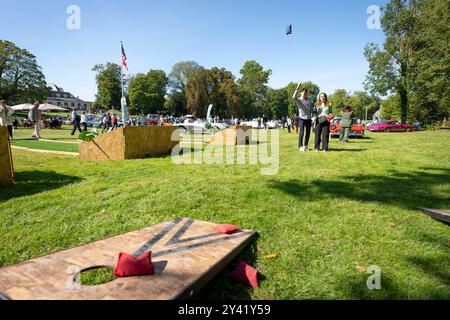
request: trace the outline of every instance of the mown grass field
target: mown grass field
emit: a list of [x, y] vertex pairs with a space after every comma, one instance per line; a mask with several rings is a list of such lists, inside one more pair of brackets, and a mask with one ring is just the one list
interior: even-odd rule
[[[333, 138], [330, 153], [297, 152], [297, 136], [280, 131], [280, 169], [276, 176], [261, 176], [261, 165], [174, 165], [170, 156], [121, 162], [82, 162], [72, 157], [13, 150], [17, 181], [14, 186], [0, 189], [0, 266], [5, 266], [184, 216], [219, 223], [230, 223], [258, 231], [259, 237], [240, 257], [256, 267], [266, 276], [258, 291], [230, 281], [228, 276], [233, 267], [228, 267], [198, 294], [197, 299], [450, 299], [450, 231], [449, 226], [425, 216], [416, 207], [450, 209], [450, 132], [438, 131], [408, 133], [370, 134], [364, 140], [353, 140], [348, 144], [339, 144]], [[382, 269], [381, 290], [368, 290], [365, 283], [369, 275], [363, 271], [373, 264]], [[278, 258], [264, 259], [265, 255], [276, 253]]]

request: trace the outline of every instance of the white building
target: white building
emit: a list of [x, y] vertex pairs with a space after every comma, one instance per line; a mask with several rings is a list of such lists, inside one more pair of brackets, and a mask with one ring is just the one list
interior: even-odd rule
[[47, 86], [50, 90], [49, 94], [45, 102], [51, 104], [65, 108], [72, 109], [74, 108], [78, 110], [92, 111], [92, 102], [83, 101], [77, 97], [73, 96], [71, 93], [64, 91], [64, 89], [52, 83], [51, 84], [47, 84]]

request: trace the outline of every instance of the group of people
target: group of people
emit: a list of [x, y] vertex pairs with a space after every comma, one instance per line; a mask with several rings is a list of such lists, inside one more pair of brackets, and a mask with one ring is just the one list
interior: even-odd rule
[[[332, 108], [328, 100], [327, 94], [323, 92], [319, 95], [318, 99], [315, 105], [308, 98], [308, 88], [303, 88], [300, 90], [300, 83], [296, 89], [292, 98], [298, 103], [298, 119], [299, 137], [299, 148], [301, 152], [308, 151], [310, 136], [312, 128], [314, 128], [315, 136], [314, 147], [314, 151], [320, 151], [329, 152], [330, 130], [331, 121], [334, 117], [332, 112]], [[346, 142], [348, 142], [351, 124], [352, 111], [350, 107], [346, 107], [342, 112], [340, 140]], [[300, 96], [298, 96], [299, 89], [300, 91]]]

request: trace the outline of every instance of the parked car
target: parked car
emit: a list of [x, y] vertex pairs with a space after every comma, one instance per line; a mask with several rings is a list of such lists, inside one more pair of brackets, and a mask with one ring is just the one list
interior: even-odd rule
[[[364, 128], [363, 128], [362, 124], [358, 123], [358, 119], [357, 118], [353, 118], [352, 120], [352, 124], [349, 137], [352, 138], [361, 138], [364, 136], [365, 132]], [[332, 121], [330, 128], [331, 137], [339, 137], [340, 135], [341, 126], [340, 121], [341, 123], [341, 118], [339, 117], [335, 117]]]
[[147, 118], [147, 125], [153, 126], [157, 126], [159, 124], [160, 116], [156, 114], [150, 114]]
[[388, 120], [370, 125], [367, 129], [368, 130], [372, 132], [411, 132], [415, 131], [415, 127], [413, 125], [409, 124], [401, 124], [400, 122], [392, 120]]

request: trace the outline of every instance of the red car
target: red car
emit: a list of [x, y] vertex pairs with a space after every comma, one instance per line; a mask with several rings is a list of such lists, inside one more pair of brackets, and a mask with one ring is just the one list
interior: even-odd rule
[[373, 124], [368, 127], [367, 129], [372, 132], [411, 132], [415, 131], [415, 127], [413, 125], [409, 124], [401, 124], [400, 122], [391, 120], [387, 120], [382, 122]]
[[147, 125], [152, 126], [157, 126], [159, 123], [160, 116], [156, 114], [150, 114], [147, 118]]
[[[349, 137], [363, 138], [365, 131], [362, 125], [358, 123], [358, 119], [354, 118], [352, 120], [352, 124]], [[337, 117], [332, 120], [332, 122], [330, 128], [331, 137], [339, 137], [341, 128], [340, 121], [341, 123], [341, 117]]]

